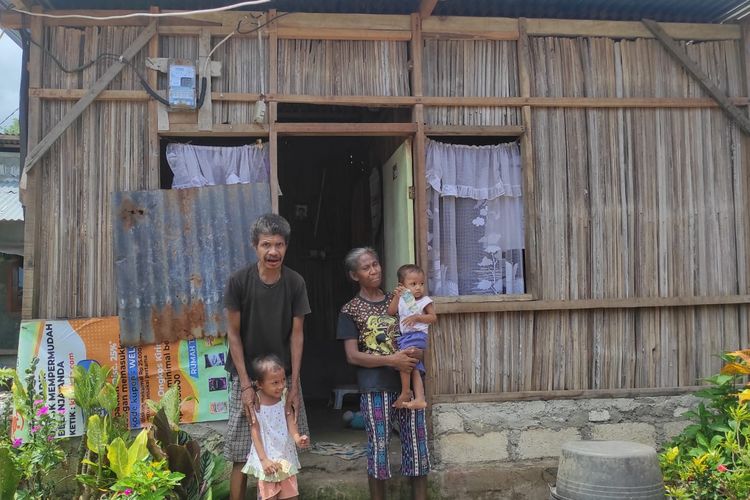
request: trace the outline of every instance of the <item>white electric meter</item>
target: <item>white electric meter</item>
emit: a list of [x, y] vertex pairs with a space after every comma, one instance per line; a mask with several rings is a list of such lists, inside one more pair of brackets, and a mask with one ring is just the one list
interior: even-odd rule
[[196, 109], [196, 67], [193, 62], [186, 60], [176, 60], [169, 60], [168, 71], [168, 100], [170, 108], [179, 109], [188, 109], [192, 110]]

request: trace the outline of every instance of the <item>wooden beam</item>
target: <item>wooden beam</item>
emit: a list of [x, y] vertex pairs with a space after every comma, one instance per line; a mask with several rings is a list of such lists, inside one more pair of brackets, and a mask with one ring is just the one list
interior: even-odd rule
[[[579, 97], [455, 97], [433, 96], [342, 96], [290, 95], [270, 93], [264, 97], [267, 102], [364, 107], [410, 107], [420, 103], [426, 106], [502, 107], [578, 108], [582, 109], [593, 108], [641, 108], [664, 109], [716, 108], [720, 105], [712, 98], [601, 98]], [[89, 92], [85, 89], [69, 89], [29, 88], [29, 95], [40, 99], [61, 100], [79, 100]], [[106, 90], [97, 95], [96, 100], [115, 101], [145, 101], [151, 97], [143, 90]], [[255, 102], [261, 98], [261, 94], [249, 93], [211, 92], [211, 98], [215, 101], [238, 102]], [[750, 104], [748, 97], [734, 97], [729, 100], [736, 106], [746, 106]]]
[[732, 120], [742, 129], [744, 133], [750, 135], [750, 121], [745, 114], [732, 103], [727, 95], [712, 82], [708, 76], [687, 54], [664, 30], [656, 21], [645, 19], [641, 21], [654, 35], [671, 56], [687, 70], [698, 82], [705, 91], [714, 98], [729, 117]]
[[[125, 62], [117, 61], [110, 66], [107, 70], [87, 92], [85, 96], [79, 100], [33, 149], [26, 158], [21, 181], [21, 187], [25, 188], [27, 174], [51, 146], [82, 113], [120, 72], [125, 66]], [[149, 26], [142, 31], [136, 39], [122, 54], [122, 59], [131, 60], [149, 41], [156, 32], [156, 22], [152, 22]]]
[[[541, 251], [537, 239], [537, 218], [535, 174], [533, 147], [533, 129], [531, 107], [528, 105], [521, 108], [522, 123], [527, 133], [521, 135], [520, 147], [523, 181], [522, 187], [524, 200], [523, 206], [524, 212], [524, 242], [526, 250], [524, 268], [525, 280], [529, 293], [534, 296], [539, 296], [541, 292], [539, 282]], [[520, 92], [522, 97], [531, 99], [531, 61], [527, 29], [528, 23], [527, 19], [521, 18], [518, 22], [519, 39], [517, 45], [518, 72]]]
[[[270, 179], [272, 210], [273, 213], [279, 213], [279, 197], [280, 195], [278, 155], [278, 133], [277, 129], [278, 107], [278, 102], [271, 102], [268, 109], [269, 137], [269, 147]], [[272, 93], [276, 93], [278, 89], [278, 24], [275, 22], [270, 25], [269, 36], [269, 62], [268, 66], [269, 70], [268, 80], [269, 86], [268, 90]], [[268, 12], [268, 21], [276, 18], [277, 13], [274, 9]]]
[[[597, 37], [620, 38], [654, 38], [654, 34], [647, 29], [639, 22], [545, 19], [544, 19], [528, 19], [527, 24], [528, 36]], [[741, 35], [739, 26], [730, 24], [721, 25], [715, 24], [673, 23], [663, 23], [662, 25], [669, 36], [676, 39], [691, 40], [722, 40], [739, 39]]]
[[632, 398], [643, 397], [674, 396], [693, 393], [704, 388], [704, 386], [687, 386], [683, 387], [615, 389], [573, 390], [533, 391], [506, 392], [500, 393], [445, 394], [435, 394], [431, 400], [431, 404], [472, 403], [485, 403], [515, 401], [560, 400], [569, 399], [573, 400], [588, 399]]
[[326, 29], [304, 28], [278, 28], [278, 39], [285, 39], [312, 40], [353, 40], [376, 41], [406, 41], [410, 40], [411, 34], [405, 31], [380, 30], [366, 29]]
[[[201, 73], [198, 74], [198, 82], [202, 83], [204, 76], [206, 79], [206, 95], [203, 103], [198, 112], [198, 124], [200, 130], [211, 131], [213, 124], [213, 116], [212, 97], [211, 93], [212, 85], [211, 71], [207, 70], [205, 75]], [[211, 34], [202, 29], [199, 39], [199, 48], [198, 71], [202, 73], [203, 67], [207, 64], [207, 60], [211, 47]]]
[[506, 296], [499, 300], [492, 296], [486, 296], [484, 301], [478, 300], [473, 297], [433, 297], [437, 314], [447, 314], [493, 312], [549, 311], [608, 309], [635, 309], [681, 307], [715, 306], [726, 305], [750, 304], [750, 295], [729, 295], [726, 296], [652, 297], [568, 300], [528, 300], [528, 296], [521, 296], [521, 300], [513, 301]]
[[446, 126], [426, 125], [425, 130], [426, 136], [480, 136], [503, 137], [521, 137], [527, 128], [522, 126]]
[[[148, 167], [149, 175], [157, 181], [155, 185], [159, 185], [160, 173], [160, 156], [161, 152], [158, 131], [158, 104], [156, 100], [148, 99]], [[160, 38], [159, 36], [153, 36], [150, 40], [148, 46], [148, 57], [153, 58], [158, 58]], [[152, 89], [157, 89], [158, 76], [155, 71], [149, 71], [147, 76], [148, 82]], [[159, 13], [159, 7], [150, 7], [150, 13]], [[157, 29], [159, 24], [157, 21]]]
[[[24, 262], [23, 266], [24, 280], [21, 315], [22, 319], [30, 319], [38, 317], [39, 305], [40, 271], [38, 272], [36, 259], [39, 255], [40, 236], [41, 204], [42, 199], [40, 176], [40, 171], [27, 174], [25, 189], [21, 191], [23, 203], [25, 207], [24, 216]], [[38, 143], [41, 133], [41, 114], [42, 108], [40, 99], [35, 97], [28, 97], [27, 135], [26, 150], [27, 154]], [[41, 48], [35, 44], [31, 44], [29, 50], [29, 59], [27, 65], [29, 76], [29, 85], [38, 87], [41, 83], [41, 76], [43, 68], [43, 60]], [[35, 16], [31, 21], [30, 35], [36, 41], [43, 45], [45, 40], [45, 33], [43, 19]], [[42, 10], [35, 7], [36, 12]]]
[[421, 0], [419, 8], [419, 14], [422, 19], [426, 19], [426, 18], [430, 17], [438, 1], [439, 0]]
[[416, 132], [417, 128], [415, 123], [276, 123], [275, 128], [279, 135], [294, 136], [407, 136], [412, 135]]
[[162, 137], [181, 137], [185, 136], [206, 137], [215, 137], [219, 136], [230, 137], [265, 137], [269, 135], [269, 129], [267, 125], [257, 124], [215, 124], [212, 131], [205, 131], [199, 130], [197, 122], [190, 124], [172, 124], [168, 131], [163, 131], [158, 134]]

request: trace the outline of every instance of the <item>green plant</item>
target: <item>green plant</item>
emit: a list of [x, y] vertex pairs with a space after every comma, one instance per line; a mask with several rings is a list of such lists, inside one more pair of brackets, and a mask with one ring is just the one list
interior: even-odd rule
[[688, 426], [667, 448], [660, 456], [660, 463], [664, 477], [667, 494], [670, 498], [683, 499], [745, 499], [750, 497], [750, 411], [744, 401], [750, 398], [750, 389], [739, 390], [740, 377], [750, 375], [750, 356], [748, 351], [738, 351], [721, 356], [726, 362], [721, 374], [708, 378], [711, 386], [696, 394], [707, 401], [699, 404], [697, 409], [686, 414], [694, 423]]
[[145, 500], [161, 500], [167, 498], [175, 498], [173, 491], [184, 477], [183, 473], [169, 471], [166, 467], [166, 461], [140, 461], [135, 463], [131, 473], [119, 479], [111, 488], [116, 493], [110, 498], [123, 498]]
[[224, 459], [206, 450], [202, 451], [198, 442], [192, 439], [189, 434], [179, 428], [179, 420], [181, 403], [177, 386], [171, 386], [158, 403], [150, 400], [146, 402], [155, 414], [149, 434], [149, 449], [154, 457], [167, 460], [170, 470], [181, 472], [185, 476], [176, 490], [180, 500], [200, 500], [212, 497], [212, 488], [218, 480], [226, 465]]
[[3, 369], [2, 375], [13, 377], [12, 391], [14, 408], [24, 425], [25, 434], [16, 436], [4, 432], [0, 438], [0, 498], [35, 499], [51, 498], [54, 486], [49, 473], [63, 463], [65, 456], [59, 441], [55, 437], [63, 421], [64, 409], [57, 411], [45, 405], [43, 399], [47, 393], [47, 385], [44, 373], [39, 373], [38, 384], [35, 374], [39, 359], [34, 358], [25, 375], [23, 382], [14, 370]]

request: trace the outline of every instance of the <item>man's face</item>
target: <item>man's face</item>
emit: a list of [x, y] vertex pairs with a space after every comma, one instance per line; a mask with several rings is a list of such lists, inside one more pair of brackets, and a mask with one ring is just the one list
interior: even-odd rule
[[279, 269], [282, 265], [287, 247], [284, 238], [280, 235], [273, 235], [261, 234], [258, 243], [255, 247], [254, 246], [258, 260], [262, 266], [268, 269]]

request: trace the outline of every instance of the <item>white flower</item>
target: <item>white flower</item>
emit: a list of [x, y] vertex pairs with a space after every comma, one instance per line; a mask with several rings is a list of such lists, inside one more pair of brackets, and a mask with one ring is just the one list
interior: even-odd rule
[[481, 266], [487, 266], [492, 265], [493, 262], [494, 261], [485, 256], [482, 260], [478, 265]]
[[485, 219], [481, 217], [478, 217], [472, 220], [472, 224], [478, 227], [484, 226], [485, 224]]
[[481, 209], [479, 213], [483, 216], [487, 216], [488, 212], [488, 209], [485, 207]]
[[492, 254], [501, 251], [501, 247], [494, 245], [490, 245], [485, 248], [485, 252]]

